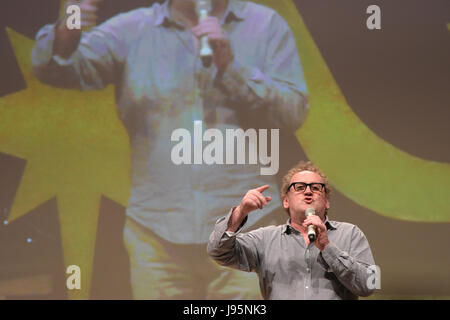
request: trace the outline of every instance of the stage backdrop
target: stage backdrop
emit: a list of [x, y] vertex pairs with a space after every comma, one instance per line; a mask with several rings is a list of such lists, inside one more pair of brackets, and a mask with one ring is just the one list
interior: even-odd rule
[[[319, 166], [329, 178], [334, 190], [331, 200], [330, 219], [358, 224], [368, 238], [377, 264], [381, 271], [381, 287], [373, 297], [414, 298], [450, 297], [450, 257], [447, 247], [450, 243], [450, 130], [448, 122], [450, 118], [450, 3], [445, 0], [401, 0], [397, 1], [325, 0], [262, 0], [257, 2], [273, 8], [287, 20], [295, 36], [308, 90], [310, 110], [306, 121], [294, 135], [280, 129], [284, 143], [280, 147], [280, 166], [278, 178], [297, 161], [309, 159]], [[32, 75], [30, 57], [37, 31], [45, 24], [55, 22], [64, 4], [57, 0], [5, 0], [0, 6], [0, 298], [100, 298], [105, 299], [132, 298], [129, 257], [123, 242], [125, 212], [130, 192], [130, 148], [127, 134], [117, 114], [113, 86], [100, 91], [82, 92], [55, 88], [42, 84]], [[100, 4], [100, 23], [121, 12], [152, 5], [153, 1], [139, 0], [128, 1], [110, 0]], [[81, 270], [81, 289], [68, 290], [66, 267], [77, 264]], [[370, 30], [366, 24], [371, 14], [365, 11], [372, 4], [381, 9], [381, 29]], [[287, 215], [273, 218], [284, 223]], [[275, 197], [278, 190], [275, 185], [272, 192]]]

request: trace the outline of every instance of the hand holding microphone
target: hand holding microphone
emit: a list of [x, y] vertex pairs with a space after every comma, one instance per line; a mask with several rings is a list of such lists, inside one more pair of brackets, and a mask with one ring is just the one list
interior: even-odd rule
[[219, 74], [224, 72], [230, 63], [233, 61], [234, 57], [231, 47], [230, 41], [226, 33], [221, 26], [218, 18], [214, 16], [209, 16], [211, 9], [211, 0], [197, 0], [196, 5], [196, 9], [199, 21], [198, 25], [191, 29], [192, 33], [199, 39], [199, 54], [205, 67], [209, 67], [208, 63], [211, 64], [211, 60], [214, 63], [218, 70]]
[[[308, 233], [307, 231], [308, 239], [311, 241], [309, 242], [314, 242], [316, 238], [316, 233], [314, 225], [310, 224], [309, 226], [308, 224]], [[310, 207], [306, 209], [305, 214], [306, 217], [314, 216], [315, 214], [315, 209]]]
[[315, 244], [317, 248], [321, 251], [329, 244], [327, 229], [320, 217], [315, 214], [315, 209], [310, 207], [305, 210], [305, 214], [306, 218], [303, 223], [303, 225], [308, 231], [308, 236], [309, 240]]
[[[208, 35], [201, 35], [200, 38], [200, 42], [199, 46], [200, 46], [199, 54], [202, 60], [202, 62], [205, 67], [210, 67], [212, 60], [213, 52], [209, 44]], [[196, 11], [198, 18], [199, 24], [206, 20], [211, 12], [211, 0], [198, 0], [196, 3]]]

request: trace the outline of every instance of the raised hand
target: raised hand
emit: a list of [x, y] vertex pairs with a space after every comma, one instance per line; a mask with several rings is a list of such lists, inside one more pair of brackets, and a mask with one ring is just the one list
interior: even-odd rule
[[66, 4], [66, 8], [71, 5], [76, 5], [80, 7], [81, 15], [81, 19], [80, 23], [81, 29], [69, 29], [67, 26], [67, 14], [61, 19], [60, 19], [55, 28], [55, 36], [54, 53], [64, 58], [68, 58], [77, 47], [80, 40], [82, 31], [96, 25], [98, 17], [97, 14], [99, 5], [104, 0], [81, 0], [79, 1], [68, 1]]
[[242, 222], [249, 213], [257, 209], [261, 209], [269, 203], [273, 199], [269, 196], [265, 196], [261, 193], [269, 188], [268, 184], [254, 189], [249, 190], [246, 194], [241, 201], [240, 205], [234, 209], [233, 213], [229, 222], [227, 231], [236, 231], [239, 227]]

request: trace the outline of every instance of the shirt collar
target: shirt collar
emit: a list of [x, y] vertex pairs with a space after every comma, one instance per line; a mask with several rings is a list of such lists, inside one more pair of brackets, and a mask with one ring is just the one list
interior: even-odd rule
[[244, 12], [244, 8], [245, 4], [241, 1], [235, 0], [228, 0], [228, 5], [226, 10], [222, 17], [221, 23], [223, 24], [225, 23], [229, 23], [234, 20], [239, 21], [244, 20], [245, 15]]
[[333, 230], [337, 229], [337, 227], [334, 221], [330, 221], [328, 218], [328, 215], [326, 215], [325, 224], [327, 228], [327, 230]]
[[284, 226], [283, 224], [282, 233], [290, 234], [292, 231], [297, 232], [297, 230], [291, 226], [291, 219], [289, 218], [286, 223]]
[[[228, 5], [220, 21], [222, 25], [229, 23], [234, 20], [239, 21], [244, 19], [244, 11], [243, 13], [245, 3], [237, 0], [228, 0]], [[172, 24], [178, 25], [172, 20], [170, 16], [169, 5], [169, 0], [167, 0], [155, 7], [156, 20], [155, 18], [154, 23], [155, 26], [169, 26]]]
[[[298, 232], [295, 228], [292, 227], [291, 223], [291, 219], [289, 218], [286, 223], [283, 227], [282, 229], [282, 233], [287, 233], [288, 235], [291, 231]], [[337, 229], [337, 227], [334, 221], [330, 221], [328, 218], [328, 215], [326, 215], [325, 218], [325, 224], [327, 228], [327, 230], [333, 230]]]

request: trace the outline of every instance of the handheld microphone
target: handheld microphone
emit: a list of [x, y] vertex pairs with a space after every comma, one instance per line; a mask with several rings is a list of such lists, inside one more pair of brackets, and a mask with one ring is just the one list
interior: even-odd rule
[[[310, 242], [314, 242], [316, 238], [316, 234], [315, 229], [313, 225], [309, 225], [308, 228], [308, 237], [310, 241]], [[305, 212], [305, 216], [307, 217], [315, 215], [315, 209], [310, 207], [311, 208], [307, 208]]]
[[[202, 61], [204, 67], [210, 67], [212, 63], [213, 52], [209, 44], [209, 38], [205, 35], [200, 38], [200, 49], [199, 54]], [[200, 22], [207, 18], [211, 9], [211, 0], [197, 0], [196, 5], [196, 10], [199, 22]]]

